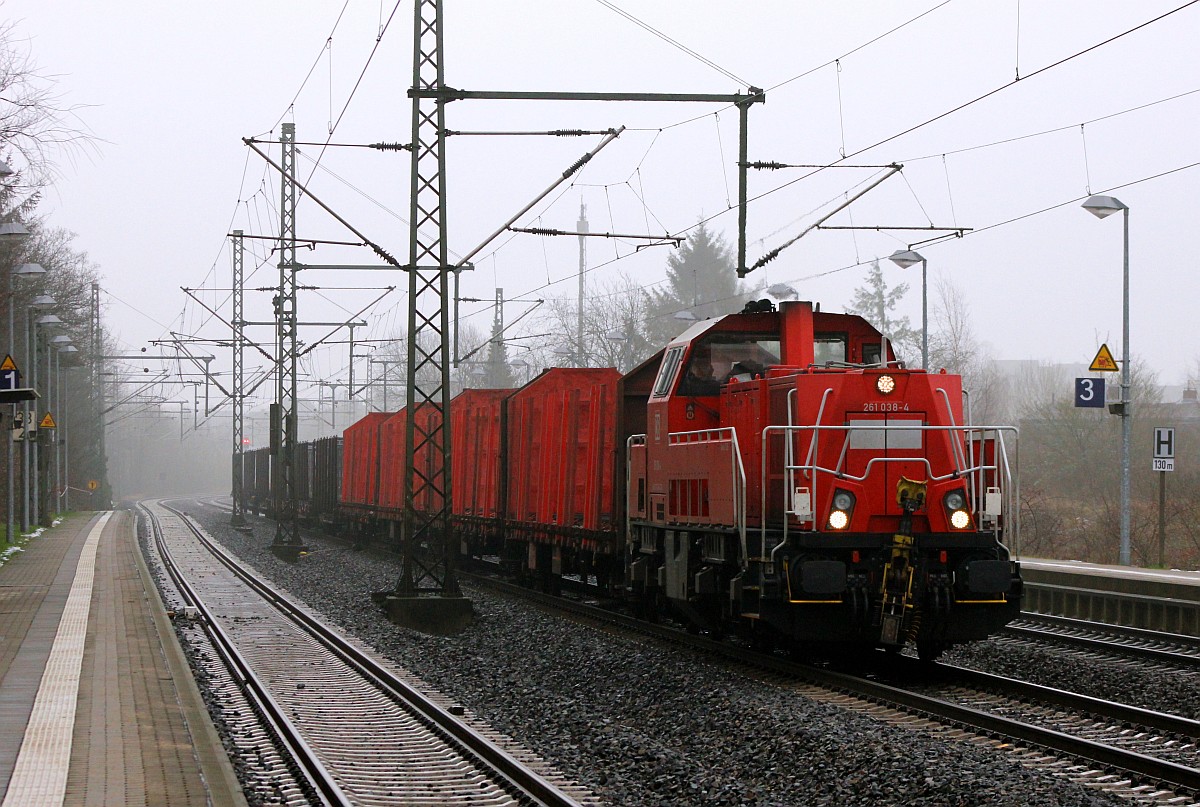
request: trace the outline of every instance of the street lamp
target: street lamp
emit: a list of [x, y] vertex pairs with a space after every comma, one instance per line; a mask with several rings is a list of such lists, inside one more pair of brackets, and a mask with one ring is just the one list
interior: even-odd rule
[[66, 508], [66, 476], [63, 466], [64, 448], [67, 444], [67, 405], [63, 395], [62, 376], [62, 364], [64, 356], [69, 360], [72, 354], [78, 352], [68, 336], [62, 335], [54, 338], [52, 342], [58, 345], [55, 357], [55, 408], [57, 412], [55, 438], [55, 463], [54, 488], [56, 492], [55, 501], [55, 512], [58, 516]]
[[777, 299], [798, 299], [799, 294], [797, 290], [790, 285], [783, 283], [777, 283], [770, 286], [765, 289], [768, 294]]
[[559, 357], [559, 361], [568, 361], [575, 365], [581, 364], [581, 362], [577, 360], [575, 353], [571, 348], [561, 345], [551, 350], [551, 353]]
[[55, 413], [55, 429], [52, 434], [53, 450], [53, 474], [47, 481], [47, 495], [53, 497], [53, 507], [46, 510], [49, 516], [51, 508], [56, 516], [61, 514], [60, 478], [61, 456], [60, 443], [61, 431], [65, 421], [61, 405], [61, 376], [60, 372], [62, 351], [71, 346], [72, 339], [69, 335], [61, 334], [53, 337], [49, 340], [49, 345], [55, 349], [50, 355], [54, 367], [51, 371], [48, 360], [48, 370], [47, 387], [50, 392], [47, 408], [48, 412]]
[[[38, 440], [33, 441], [30, 460], [33, 466], [32, 493], [30, 499], [31, 514], [33, 523], [40, 523], [44, 514], [41, 509], [41, 464], [39, 446], [41, 429], [37, 429]], [[43, 314], [34, 321], [33, 336], [33, 354], [34, 388], [38, 382], [38, 365], [37, 344], [38, 338], [37, 325], [48, 329], [62, 325], [63, 321], [56, 314]], [[36, 299], [31, 305], [46, 308], [56, 304], [52, 297], [43, 296]], [[26, 428], [26, 435], [32, 422], [27, 417]], [[49, 375], [49, 362], [47, 356], [47, 375]], [[34, 420], [38, 419], [35, 409]]]
[[1100, 219], [1118, 211], [1123, 212], [1123, 359], [1121, 369], [1121, 397], [1115, 412], [1122, 418], [1121, 514], [1120, 553], [1119, 560], [1121, 565], [1131, 565], [1130, 542], [1130, 510], [1131, 506], [1130, 473], [1131, 418], [1130, 393], [1130, 344], [1129, 321], [1129, 208], [1114, 197], [1105, 195], [1092, 195], [1081, 206]]
[[[24, 263], [12, 267], [9, 272], [8, 281], [8, 349], [9, 355], [15, 350], [14, 305], [14, 277], [44, 274], [46, 270], [37, 263]], [[11, 542], [13, 533], [15, 505], [15, 446], [12, 439], [8, 439], [6, 449], [6, 540]], [[0, 241], [13, 242], [22, 240], [29, 235], [28, 229], [18, 221], [0, 223]], [[13, 403], [10, 412], [10, 423], [14, 422], [18, 405]]]
[[927, 270], [926, 260], [923, 256], [912, 250], [898, 250], [888, 257], [892, 262], [903, 268], [908, 268], [919, 262], [922, 266], [922, 368], [928, 369], [928, 329], [927, 306]]
[[531, 365], [524, 359], [518, 357], [508, 362], [510, 367], [517, 371], [520, 385], [527, 383], [527, 375]]

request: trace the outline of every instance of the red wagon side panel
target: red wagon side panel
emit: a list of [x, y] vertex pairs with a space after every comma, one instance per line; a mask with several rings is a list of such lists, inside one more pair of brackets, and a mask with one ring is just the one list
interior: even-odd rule
[[345, 429], [342, 444], [342, 477], [341, 500], [344, 505], [354, 508], [369, 508], [377, 505], [380, 473], [380, 426], [388, 419], [392, 417], [392, 413], [371, 413]]
[[468, 536], [478, 536], [486, 540], [500, 536], [503, 510], [502, 455], [502, 402], [514, 393], [512, 389], [466, 389], [451, 401], [451, 438], [455, 461], [451, 467], [453, 499], [452, 513], [457, 527]]
[[[381, 467], [379, 508], [390, 517], [397, 518], [402, 515], [404, 507], [404, 477], [406, 457], [406, 429], [408, 413], [407, 408], [399, 411], [386, 420], [380, 428], [381, 452]], [[423, 445], [418, 437], [418, 444], [413, 460], [415, 473], [413, 486], [414, 508], [428, 513], [439, 506], [440, 500], [435, 489], [429, 482], [435, 476], [434, 453], [426, 441]], [[436, 430], [436, 409], [427, 404], [418, 407], [418, 426], [428, 434]]]
[[508, 470], [507, 515], [510, 523], [531, 541], [553, 543], [571, 543], [587, 549], [607, 549], [608, 536], [615, 536], [616, 519], [614, 489], [616, 413], [616, 392], [620, 374], [613, 368], [551, 368], [507, 400], [508, 446]]
[[386, 511], [393, 516], [398, 516], [403, 510], [403, 475], [405, 460], [405, 433], [407, 418], [407, 409], [402, 409], [387, 418], [379, 427], [380, 455], [379, 495], [376, 503], [382, 511]]

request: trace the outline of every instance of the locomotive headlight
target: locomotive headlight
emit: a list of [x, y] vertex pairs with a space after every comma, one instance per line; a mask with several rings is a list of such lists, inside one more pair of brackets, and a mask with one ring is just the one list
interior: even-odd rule
[[847, 528], [850, 522], [850, 518], [855, 504], [855, 496], [847, 490], [837, 489], [834, 493], [831, 510], [828, 521], [828, 528], [835, 530], [843, 530]]
[[964, 492], [956, 489], [948, 492], [944, 495], [943, 502], [951, 526], [955, 529], [963, 530], [971, 527], [971, 517], [966, 508], [966, 498]]
[[882, 375], [877, 378], [876, 387], [881, 394], [886, 395], [894, 391], [896, 385], [894, 377], [890, 375]]

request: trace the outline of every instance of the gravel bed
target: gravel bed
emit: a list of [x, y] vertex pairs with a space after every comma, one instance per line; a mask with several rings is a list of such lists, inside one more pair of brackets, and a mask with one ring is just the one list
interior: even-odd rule
[[210, 533], [279, 584], [346, 630], [456, 700], [614, 805], [622, 807], [671, 807], [687, 805], [835, 805], [842, 807], [893, 805], [1089, 805], [1128, 804], [1123, 799], [1025, 769], [1006, 754], [973, 745], [946, 742], [921, 732], [888, 726], [743, 676], [679, 650], [612, 636], [486, 591], [467, 590], [476, 610], [476, 624], [455, 637], [432, 637], [392, 625], [370, 600], [370, 591], [391, 589], [399, 572], [395, 565], [369, 556], [311, 542], [312, 554], [295, 564], [284, 563], [269, 552], [274, 525], [254, 518], [255, 536], [245, 536], [229, 529], [226, 515], [207, 507], [192, 507]]

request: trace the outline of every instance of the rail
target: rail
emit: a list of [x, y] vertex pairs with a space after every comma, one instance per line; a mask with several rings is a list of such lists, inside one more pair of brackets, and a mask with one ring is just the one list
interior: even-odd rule
[[[366, 680], [373, 683], [389, 698], [400, 704], [453, 750], [475, 764], [521, 804], [539, 805], [543, 807], [580, 807], [579, 802], [548, 779], [530, 768], [490, 738], [472, 728], [430, 697], [419, 691], [354, 643], [343, 639], [338, 632], [279, 593], [206, 536], [185, 513], [167, 505], [163, 505], [223, 564], [246, 585]], [[351, 804], [350, 800], [339, 788], [285, 713], [271, 696], [264, 683], [259, 697], [278, 710], [279, 729], [287, 732], [290, 752], [308, 752], [304, 772], [324, 804]], [[244, 663], [243, 675], [248, 684], [257, 683], [248, 663]], [[188, 597], [203, 612], [203, 604], [193, 591]], [[212, 615], [205, 613], [206, 628], [218, 625]]]

